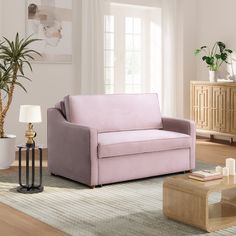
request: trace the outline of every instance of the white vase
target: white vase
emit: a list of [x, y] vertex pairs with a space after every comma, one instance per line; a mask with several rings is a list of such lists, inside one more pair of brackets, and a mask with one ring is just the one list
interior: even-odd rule
[[217, 82], [217, 73], [218, 72], [214, 71], [209, 70], [209, 81], [212, 82]]
[[6, 138], [0, 138], [0, 169], [5, 169], [9, 168], [12, 163], [14, 162], [15, 158], [15, 152], [16, 136], [14, 135], [7, 135]]

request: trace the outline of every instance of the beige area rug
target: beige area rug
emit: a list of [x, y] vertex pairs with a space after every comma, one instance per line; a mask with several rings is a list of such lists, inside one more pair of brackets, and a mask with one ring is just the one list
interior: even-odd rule
[[[213, 233], [207, 234], [203, 231], [196, 228], [169, 220], [162, 215], [162, 187], [163, 179], [167, 176], [134, 181], [123, 183], [107, 185], [100, 188], [90, 189], [85, 186], [79, 184], [62, 178], [48, 175], [46, 169], [43, 170], [44, 175], [43, 182], [45, 189], [43, 193], [28, 195], [21, 194], [16, 192], [17, 182], [17, 173], [9, 175], [0, 176], [0, 201], [35, 218], [47, 223], [65, 232], [70, 235], [79, 236], [173, 236], [198, 235], [221, 236], [226, 235], [231, 236], [236, 235], [236, 227], [231, 228]], [[208, 168], [209, 166], [198, 163], [198, 168]]]

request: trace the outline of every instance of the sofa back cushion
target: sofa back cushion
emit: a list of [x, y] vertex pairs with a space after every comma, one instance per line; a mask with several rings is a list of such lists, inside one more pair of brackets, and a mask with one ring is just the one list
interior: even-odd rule
[[129, 130], [149, 129], [158, 128], [162, 128], [162, 122], [158, 99], [157, 94], [113, 94], [111, 95], [85, 95], [69, 96], [65, 97], [64, 102], [65, 100], [66, 117], [69, 122], [76, 123], [83, 126], [87, 126], [98, 130], [98, 132], [120, 131]]

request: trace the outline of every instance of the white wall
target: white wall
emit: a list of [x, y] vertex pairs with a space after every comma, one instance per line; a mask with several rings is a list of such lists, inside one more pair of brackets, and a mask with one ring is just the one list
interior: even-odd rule
[[3, 0], [0, 0], [0, 37], [2, 34], [2, 29], [3, 27], [2, 28], [3, 24], [2, 18], [3, 12]]
[[[233, 49], [231, 50], [236, 51], [236, 37], [235, 22], [236, 0], [197, 0], [197, 27], [196, 31], [197, 41], [197, 48], [203, 45], [207, 45], [212, 46], [217, 41], [223, 41], [227, 47]], [[208, 80], [208, 70], [206, 66], [200, 59], [201, 58], [196, 58], [197, 68], [197, 80]]]
[[179, 55], [177, 64], [178, 68], [177, 94], [178, 113], [177, 114], [178, 117], [189, 118], [190, 116], [190, 80], [196, 80], [196, 70], [195, 59], [193, 53], [196, 46], [196, 0], [177, 0], [178, 7], [177, 10], [178, 18], [177, 16], [178, 22], [178, 55]]
[[[17, 88], [15, 92], [13, 102], [6, 119], [6, 133], [17, 134], [17, 143], [25, 143], [24, 135], [26, 124], [18, 123], [19, 109], [20, 104], [37, 104], [41, 105], [43, 122], [39, 124], [35, 124], [35, 129], [37, 133], [37, 137], [36, 142], [46, 145], [47, 119], [46, 113], [48, 108], [53, 106], [58, 101], [68, 94], [72, 94], [76, 93], [75, 85], [76, 83], [76, 76], [74, 76], [72, 64], [41, 64], [33, 63], [33, 73], [26, 73], [32, 79], [32, 83], [27, 81], [24, 84], [29, 92], [26, 95], [23, 90]], [[25, 16], [26, 8], [25, 10], [26, 0], [0, 0], [0, 35], [5, 36], [11, 39], [15, 36], [16, 32], [18, 32], [23, 36], [25, 36]]]

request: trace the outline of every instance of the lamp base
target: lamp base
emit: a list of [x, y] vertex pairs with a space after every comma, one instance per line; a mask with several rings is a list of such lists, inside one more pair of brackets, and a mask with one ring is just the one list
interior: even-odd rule
[[18, 188], [17, 186], [17, 191], [21, 193], [28, 194], [38, 193], [42, 192], [44, 188], [43, 186], [37, 187], [33, 187], [29, 188], [20, 186]]
[[28, 123], [28, 128], [25, 133], [25, 136], [27, 140], [26, 142], [26, 146], [29, 147], [34, 147], [35, 145], [35, 143], [34, 138], [35, 138], [37, 134], [36, 133], [33, 129], [33, 125], [32, 123]]

